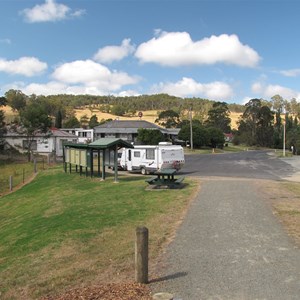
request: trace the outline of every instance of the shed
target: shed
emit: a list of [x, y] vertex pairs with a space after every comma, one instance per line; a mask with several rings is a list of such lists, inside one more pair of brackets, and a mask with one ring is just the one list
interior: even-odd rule
[[[85, 173], [87, 177], [89, 170], [92, 178], [94, 175], [94, 159], [95, 153], [97, 156], [97, 176], [102, 178], [104, 180], [106, 176], [105, 168], [106, 166], [113, 167], [114, 171], [115, 182], [119, 181], [118, 180], [118, 150], [123, 147], [128, 148], [135, 148], [131, 144], [121, 139], [115, 138], [103, 138], [93, 142], [89, 144], [65, 144], [64, 147], [63, 159], [65, 172], [67, 172], [68, 166], [70, 174], [72, 171], [72, 167], [74, 164], [77, 173], [79, 168], [80, 176], [83, 172], [83, 168], [85, 168]], [[101, 165], [102, 172], [100, 172], [100, 167]]]

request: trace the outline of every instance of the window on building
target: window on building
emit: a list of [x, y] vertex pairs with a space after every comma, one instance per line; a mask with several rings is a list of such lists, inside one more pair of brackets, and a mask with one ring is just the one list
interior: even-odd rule
[[[31, 141], [30, 150], [37, 150], [37, 142], [38, 141], [35, 140]], [[22, 141], [23, 147], [23, 149], [29, 149], [29, 142], [28, 140], [24, 140]]]

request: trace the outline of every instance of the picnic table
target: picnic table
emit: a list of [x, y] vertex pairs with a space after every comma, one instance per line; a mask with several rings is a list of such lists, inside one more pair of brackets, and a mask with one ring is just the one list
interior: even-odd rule
[[163, 169], [156, 171], [154, 174], [155, 176], [145, 180], [148, 184], [158, 186], [174, 187], [180, 185], [184, 179], [184, 176], [183, 176], [176, 178], [174, 176], [176, 172], [176, 169]]

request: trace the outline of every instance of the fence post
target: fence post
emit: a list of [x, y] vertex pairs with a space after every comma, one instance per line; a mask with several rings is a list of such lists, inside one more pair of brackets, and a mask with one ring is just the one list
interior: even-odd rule
[[10, 175], [9, 180], [10, 191], [12, 191], [13, 187], [13, 177], [14, 176]]
[[141, 283], [148, 283], [148, 233], [148, 229], [145, 227], [137, 227], [136, 230], [136, 234], [135, 255], [135, 276], [136, 282]]
[[37, 173], [37, 162], [35, 157], [34, 160], [34, 173]]
[[25, 179], [25, 170], [23, 167], [22, 178], [22, 182], [24, 185]]

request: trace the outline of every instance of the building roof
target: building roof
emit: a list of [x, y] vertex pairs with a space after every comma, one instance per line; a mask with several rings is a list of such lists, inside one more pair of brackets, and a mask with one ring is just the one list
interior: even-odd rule
[[123, 133], [131, 134], [133, 133], [137, 133], [139, 128], [148, 129], [155, 129], [159, 130], [163, 133], [169, 134], [173, 134], [177, 135], [180, 130], [181, 129], [175, 128], [164, 128], [150, 122], [142, 120], [115, 120], [102, 124], [95, 127], [94, 128], [95, 133], [104, 133], [108, 134]]
[[75, 139], [79, 138], [77, 136], [71, 133], [64, 131], [60, 129], [51, 129], [52, 135], [52, 136], [57, 137], [73, 138]]
[[[56, 137], [67, 138], [72, 138], [76, 139], [79, 138], [75, 135], [55, 128], [55, 129], [52, 128], [49, 132], [45, 133], [39, 132], [34, 134], [34, 137], [37, 138], [41, 137], [46, 138]], [[8, 132], [3, 136], [8, 137], [18, 137], [23, 138], [28, 136], [25, 134], [19, 133], [16, 131], [8, 130]]]
[[122, 139], [116, 138], [102, 138], [97, 140], [92, 143], [88, 144], [76, 144], [68, 143], [64, 145], [67, 147], [73, 148], [90, 149], [96, 149], [94, 150], [101, 149], [106, 149], [111, 148], [115, 146], [120, 147], [130, 148], [134, 148], [132, 144], [129, 143]]
[[94, 128], [96, 130], [102, 128], [108, 129], [109, 128], [115, 128], [113, 129], [120, 128], [122, 129], [127, 128], [136, 128], [136, 129], [140, 128], [157, 129], [162, 129], [159, 126], [150, 122], [142, 120], [112, 120], [114, 121], [107, 122], [103, 124], [99, 125]]

